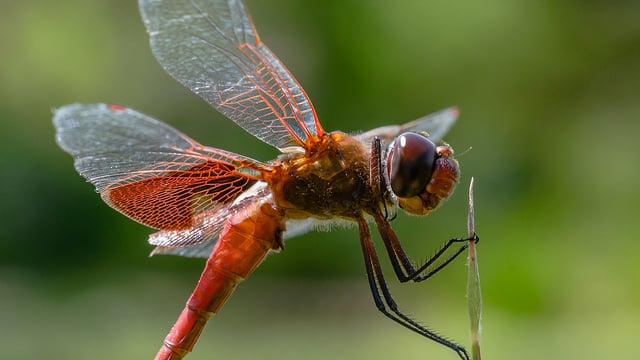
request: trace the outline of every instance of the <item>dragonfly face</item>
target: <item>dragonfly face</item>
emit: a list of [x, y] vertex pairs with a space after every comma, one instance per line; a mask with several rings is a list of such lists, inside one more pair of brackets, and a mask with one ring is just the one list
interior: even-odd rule
[[[241, 0], [139, 0], [142, 17], [149, 33], [152, 51], [160, 63], [172, 76], [248, 132], [284, 152], [276, 160], [263, 162], [223, 150], [202, 145], [166, 124], [123, 106], [104, 104], [74, 104], [57, 109], [54, 118], [57, 143], [74, 158], [77, 171], [94, 185], [107, 204], [136, 221], [158, 230], [148, 238], [155, 247], [154, 253], [207, 257], [206, 266], [185, 308], [166, 338], [156, 356], [158, 360], [181, 359], [192, 349], [207, 320], [220, 309], [237, 284], [249, 275], [269, 251], [282, 249], [283, 235], [288, 229], [300, 233], [328, 221], [350, 221], [357, 224], [370, 286], [377, 307], [387, 316], [411, 330], [452, 349], [463, 359], [469, 359], [464, 348], [432, 332], [398, 310], [385, 283], [366, 218], [374, 221], [400, 281], [421, 281], [431, 276], [465, 249], [463, 245], [451, 257], [439, 262], [442, 251], [420, 268], [414, 269], [390, 226], [388, 210], [398, 206], [413, 214], [426, 214], [451, 194], [460, 174], [451, 147], [439, 141], [456, 119], [457, 109], [447, 109], [402, 125], [384, 126], [353, 136], [339, 131], [325, 132], [307, 95], [286, 68], [259, 38], [245, 5]], [[444, 246], [443, 251], [460, 240], [452, 239]]]
[[423, 192], [432, 175], [434, 169], [436, 157], [436, 145], [426, 137], [416, 133], [403, 133], [398, 136], [389, 146], [387, 166], [391, 187], [396, 196], [401, 197], [410, 197], [415, 196]]
[[453, 157], [453, 149], [447, 144], [437, 146], [427, 137], [421, 134], [408, 132], [401, 134], [389, 145], [387, 161], [387, 170], [391, 189], [397, 198], [401, 208], [410, 213], [420, 215], [425, 215], [430, 211], [434, 209], [445, 199], [450, 195], [459, 179], [459, 167], [457, 162]]

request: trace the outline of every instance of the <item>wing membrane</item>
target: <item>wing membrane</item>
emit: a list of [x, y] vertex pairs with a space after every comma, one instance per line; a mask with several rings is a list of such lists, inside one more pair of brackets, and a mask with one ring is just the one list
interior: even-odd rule
[[164, 69], [180, 82], [247, 131], [265, 142], [281, 149], [292, 146], [303, 146], [308, 139], [324, 133], [309, 99], [301, 87], [276, 56], [261, 42], [243, 2], [239, 0], [217, 1], [187, 0], [140, 0], [139, 3], [143, 19], [149, 33], [152, 51]]
[[[160, 254], [168, 254], [192, 257], [208, 257], [211, 253], [220, 233], [223, 229], [227, 218], [232, 215], [242, 212], [246, 207], [269, 198], [271, 194], [265, 182], [257, 182], [251, 188], [246, 190], [243, 195], [234, 200], [232, 204], [197, 215], [194, 220], [195, 224], [192, 228], [181, 230], [163, 230], [151, 235], [149, 239], [150, 243], [157, 246], [151, 255]], [[192, 239], [202, 239], [202, 241], [192, 241]], [[180, 244], [178, 247], [174, 244]]]
[[401, 125], [393, 125], [376, 128], [363, 133], [354, 135], [355, 138], [367, 143], [371, 141], [373, 137], [377, 136], [387, 143], [400, 134], [404, 132], [427, 132], [431, 140], [436, 141], [441, 139], [455, 122], [459, 114], [458, 108], [452, 107], [425, 116], [405, 124]]
[[[61, 147], [74, 157], [76, 170], [95, 186], [105, 202], [124, 214], [141, 223], [154, 228], [166, 230], [184, 230], [193, 226], [198, 214], [218, 212], [260, 178], [260, 171], [269, 170], [268, 166], [246, 157], [217, 149], [203, 146], [171, 127], [138, 112], [115, 105], [97, 104], [88, 105], [74, 104], [58, 109], [54, 117], [54, 124], [57, 130], [56, 140]], [[193, 236], [190, 241], [197, 242]]]

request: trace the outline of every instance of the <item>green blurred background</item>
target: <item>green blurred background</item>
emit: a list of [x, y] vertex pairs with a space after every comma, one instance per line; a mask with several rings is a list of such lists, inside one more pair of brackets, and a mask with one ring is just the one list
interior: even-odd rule
[[[638, 162], [640, 127], [640, 1], [596, 1], [509, 0], [463, 1], [348, 0], [344, 1], [247, 1], [264, 41], [280, 56], [311, 96], [325, 129], [364, 130], [389, 123], [401, 123], [451, 105], [459, 105], [462, 116], [447, 138], [460, 155], [463, 179], [456, 193], [440, 210], [425, 218], [401, 216], [393, 223], [408, 252], [421, 261], [449, 237], [466, 235], [466, 190], [470, 176], [476, 177], [476, 224], [482, 239], [478, 249], [484, 297], [483, 350], [484, 359], [640, 359], [640, 279], [638, 222], [640, 168]], [[152, 231], [109, 209], [73, 169], [71, 158], [55, 145], [50, 110], [67, 103], [106, 101], [127, 105], [164, 120], [203, 143], [268, 161], [276, 151], [252, 138], [171, 79], [152, 58], [135, 0], [1, 1], [0, 6], [0, 240], [0, 346], [3, 359], [151, 359], [181, 309], [199, 275], [204, 261], [167, 256], [146, 257], [151, 249], [144, 239]], [[249, 280], [241, 285], [220, 314], [210, 322], [190, 359], [457, 359], [454, 353], [407, 331], [377, 313], [368, 291], [355, 229], [339, 229], [326, 233], [314, 233], [289, 241], [284, 252], [269, 257]], [[431, 327], [463, 344], [469, 344], [465, 294], [466, 266], [461, 258], [430, 282], [397, 286], [390, 271], [387, 277], [402, 308]]]

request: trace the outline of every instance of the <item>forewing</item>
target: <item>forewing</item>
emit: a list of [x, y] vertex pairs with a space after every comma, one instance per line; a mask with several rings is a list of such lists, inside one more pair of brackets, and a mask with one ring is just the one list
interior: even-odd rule
[[402, 125], [393, 125], [385, 126], [373, 129], [353, 136], [363, 142], [368, 143], [376, 136], [388, 143], [400, 134], [404, 132], [425, 132], [429, 134], [429, 138], [433, 141], [438, 141], [444, 136], [455, 122], [459, 114], [458, 108], [451, 107], [423, 117]]
[[318, 121], [312, 104], [302, 88], [276, 56], [261, 42], [244, 3], [238, 0], [219, 1], [187, 0], [139, 0], [140, 10], [149, 34], [152, 51], [164, 69], [176, 79], [247, 131], [267, 143], [281, 149], [293, 146], [303, 146], [308, 138], [322, 135], [324, 131]]
[[[55, 112], [54, 123], [57, 130], [56, 139], [59, 145], [74, 157], [77, 171], [94, 185], [106, 203], [134, 220], [151, 227], [164, 230], [186, 230], [198, 225], [201, 214], [216, 214], [229, 204], [260, 177], [260, 171], [268, 170], [268, 166], [249, 158], [221, 150], [203, 146], [169, 126], [138, 112], [117, 105], [97, 104], [86, 105], [76, 104], [60, 108]], [[191, 235], [189, 244], [203, 240]]]

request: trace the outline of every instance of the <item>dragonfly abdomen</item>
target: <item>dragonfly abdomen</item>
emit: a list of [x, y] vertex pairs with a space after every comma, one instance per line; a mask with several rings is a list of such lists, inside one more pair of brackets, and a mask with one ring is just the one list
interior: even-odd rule
[[165, 339], [162, 347], [156, 356], [156, 360], [182, 359], [192, 349], [207, 321], [213, 314], [217, 313], [238, 284], [248, 276], [261, 262], [270, 250], [279, 250], [282, 243], [282, 234], [284, 230], [284, 219], [282, 214], [268, 198], [262, 201], [251, 203], [228, 219], [208, 260], [199, 280], [182, 313]]

